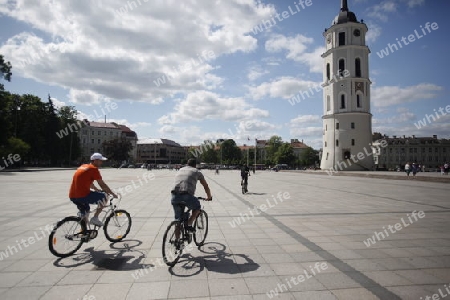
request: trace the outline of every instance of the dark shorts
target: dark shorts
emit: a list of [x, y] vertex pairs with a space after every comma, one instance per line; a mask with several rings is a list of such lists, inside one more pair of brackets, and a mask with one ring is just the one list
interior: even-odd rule
[[88, 204], [99, 204], [99, 202], [101, 202], [106, 198], [106, 194], [102, 192], [91, 191], [86, 197], [80, 198], [70, 198], [71, 201], [76, 205], [80, 212], [84, 214], [90, 211], [90, 205]]
[[183, 204], [190, 209], [194, 210], [198, 210], [202, 208], [201, 207], [199, 200], [194, 196], [189, 194], [172, 194], [171, 203], [173, 206], [175, 219], [180, 219], [183, 211], [179, 204]]

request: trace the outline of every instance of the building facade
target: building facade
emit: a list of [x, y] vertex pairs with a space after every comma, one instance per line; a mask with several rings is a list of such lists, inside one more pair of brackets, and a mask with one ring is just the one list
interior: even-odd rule
[[[374, 151], [374, 161], [375, 165], [378, 169], [389, 170], [403, 169], [406, 163], [415, 163], [419, 165], [424, 166], [426, 171], [428, 170], [434, 171], [439, 169], [446, 162], [450, 161], [450, 139], [438, 139], [436, 135], [432, 137], [404, 137], [406, 136], [400, 137], [395, 136], [391, 137], [385, 137], [373, 143]], [[380, 146], [383, 141], [385, 146], [385, 147]]]
[[81, 161], [89, 161], [91, 155], [95, 152], [103, 153], [102, 145], [104, 142], [116, 139], [126, 139], [130, 141], [133, 147], [129, 154], [130, 154], [130, 160], [134, 161], [136, 158], [137, 134], [128, 127], [111, 122], [112, 123], [100, 122], [91, 122], [87, 120], [83, 120], [84, 126], [78, 130], [78, 135], [80, 140], [81, 150]]
[[167, 139], [142, 139], [137, 141], [137, 154], [136, 163], [143, 163], [155, 165], [162, 164], [179, 164], [183, 163], [186, 159], [187, 153], [186, 148], [175, 142], [171, 140]]
[[370, 87], [368, 58], [370, 51], [365, 41], [368, 28], [363, 22], [358, 21], [354, 13], [348, 10], [347, 0], [342, 0], [340, 12], [333, 22], [331, 27], [325, 30], [323, 35], [325, 39], [326, 51], [322, 56], [324, 60], [323, 107], [323, 150], [320, 167], [322, 169], [349, 170], [365, 170], [373, 168], [373, 157], [369, 154], [372, 150], [371, 146], [372, 138], [372, 115], [370, 111]]

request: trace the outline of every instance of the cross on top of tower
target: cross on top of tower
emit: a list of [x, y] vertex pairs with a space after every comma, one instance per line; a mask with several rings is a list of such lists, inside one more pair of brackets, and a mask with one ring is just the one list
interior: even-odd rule
[[347, 0], [341, 0], [341, 11], [348, 11], [348, 7]]

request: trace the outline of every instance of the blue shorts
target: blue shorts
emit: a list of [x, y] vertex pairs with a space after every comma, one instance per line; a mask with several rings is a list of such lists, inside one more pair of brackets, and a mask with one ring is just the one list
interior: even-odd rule
[[171, 202], [173, 206], [175, 217], [175, 219], [180, 219], [181, 217], [182, 212], [181, 208], [178, 204], [183, 204], [189, 208], [189, 209], [196, 210], [200, 210], [201, 206], [199, 201], [195, 196], [188, 194], [172, 194], [172, 197]]
[[81, 213], [85, 214], [89, 212], [90, 210], [90, 205], [88, 204], [99, 204], [99, 202], [103, 202], [106, 197], [106, 193], [102, 192], [91, 191], [86, 197], [80, 198], [70, 198], [70, 199], [77, 207]]

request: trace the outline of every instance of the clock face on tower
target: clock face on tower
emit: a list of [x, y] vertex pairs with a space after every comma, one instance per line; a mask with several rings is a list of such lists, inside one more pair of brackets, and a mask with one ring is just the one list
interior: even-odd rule
[[355, 35], [353, 36], [359, 37], [360, 35], [361, 34], [359, 29], [355, 29], [353, 33]]

